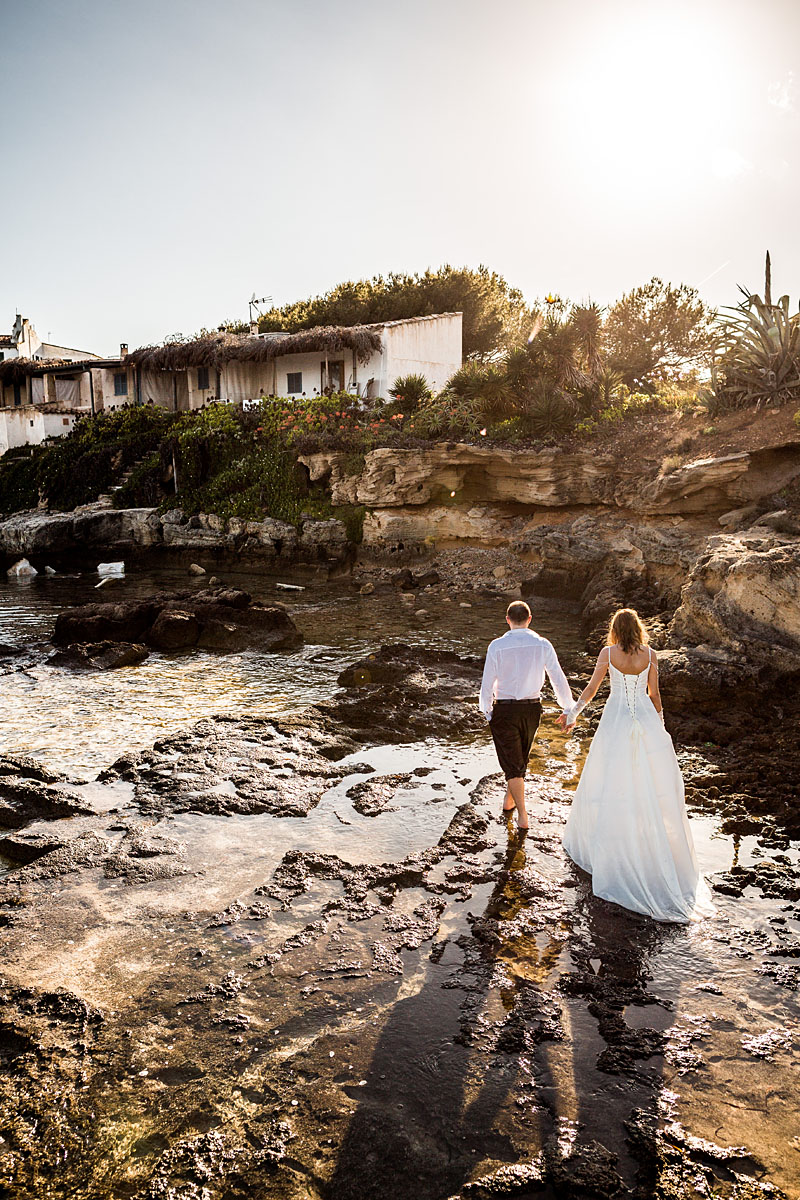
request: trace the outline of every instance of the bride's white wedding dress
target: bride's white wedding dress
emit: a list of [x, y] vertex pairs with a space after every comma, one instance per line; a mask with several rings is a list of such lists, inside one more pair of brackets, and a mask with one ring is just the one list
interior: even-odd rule
[[636, 675], [623, 673], [611, 663], [609, 653], [610, 693], [586, 760], [563, 837], [563, 845], [570, 858], [592, 876], [593, 894], [663, 922], [689, 922], [714, 914], [709, 888], [700, 874], [685, 806], [683, 780], [672, 742], [647, 692], [648, 667]]

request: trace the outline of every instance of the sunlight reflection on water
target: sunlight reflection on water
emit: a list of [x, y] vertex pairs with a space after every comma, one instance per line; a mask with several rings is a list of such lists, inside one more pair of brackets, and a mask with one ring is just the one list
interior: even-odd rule
[[[385, 643], [399, 641], [482, 655], [489, 639], [504, 631], [503, 616], [507, 598], [470, 595], [471, 609], [465, 611], [433, 594], [419, 598], [427, 612], [421, 617], [394, 595], [361, 597], [346, 585], [309, 584], [304, 592], [277, 591], [274, 579], [252, 573], [224, 580], [268, 601], [278, 601], [286, 605], [307, 640], [295, 653], [216, 655], [199, 652], [170, 656], [154, 654], [140, 666], [105, 672], [75, 674], [41, 664], [24, 671], [11, 671], [3, 677], [3, 747], [7, 752], [28, 753], [44, 758], [51, 766], [87, 779], [128, 751], [145, 748], [159, 737], [216, 714], [259, 716], [295, 711], [334, 694], [338, 674], [348, 664]], [[181, 570], [136, 572], [108, 593], [95, 591], [96, 575], [39, 577], [31, 581], [0, 580], [0, 640], [26, 646], [47, 641], [59, 611], [77, 604], [141, 598], [159, 590], [198, 590]], [[576, 620], [570, 613], [550, 606], [535, 614], [537, 627], [564, 649], [576, 648]]]

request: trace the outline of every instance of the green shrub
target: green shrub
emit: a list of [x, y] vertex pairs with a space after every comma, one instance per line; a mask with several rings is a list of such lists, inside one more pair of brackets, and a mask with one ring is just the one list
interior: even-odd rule
[[507, 366], [503, 363], [483, 363], [468, 361], [451, 377], [439, 398], [444, 405], [450, 404], [463, 412], [471, 411], [480, 425], [487, 420], [511, 417], [516, 411], [516, 404]]
[[572, 431], [575, 425], [578, 411], [577, 404], [568, 396], [558, 390], [549, 388], [546, 384], [540, 384], [533, 391], [527, 405], [523, 418], [524, 426], [531, 435], [538, 438], [550, 438], [562, 436]]
[[20, 456], [10, 457], [13, 452], [9, 452], [0, 459], [0, 513], [7, 514], [37, 507], [38, 500], [38, 487], [36, 481], [36, 470], [34, 457], [29, 450], [25, 457]]
[[115, 508], [144, 507], [157, 507], [164, 499], [164, 485], [165, 468], [160, 446], [137, 464], [124, 484], [114, 492], [113, 503]]
[[398, 377], [389, 392], [399, 409], [407, 413], [416, 411], [420, 405], [431, 398], [432, 392], [425, 375], [412, 373], [405, 376]]
[[363, 526], [367, 508], [359, 505], [337, 506], [333, 511], [335, 516], [342, 521], [349, 541], [355, 544], [360, 544], [363, 537]]
[[524, 433], [521, 417], [518, 416], [495, 422], [488, 427], [487, 434], [494, 441], [509, 443], [513, 445], [517, 444], [523, 439]]
[[447, 436], [454, 437], [477, 436], [485, 419], [480, 400], [445, 391], [421, 408], [410, 420], [407, 427], [409, 431], [426, 437]]
[[179, 416], [155, 407], [145, 406], [125, 409], [81, 419], [67, 436], [47, 441], [36, 453], [35, 477], [37, 486], [53, 509], [67, 511], [93, 501], [120, 480], [129, 467], [158, 448], [167, 431]]

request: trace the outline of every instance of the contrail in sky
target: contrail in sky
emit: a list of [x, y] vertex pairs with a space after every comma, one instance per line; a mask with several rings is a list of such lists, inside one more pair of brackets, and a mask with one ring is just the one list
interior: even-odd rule
[[701, 287], [712, 278], [728, 266], [732, 260], [728, 260], [718, 267], [702, 280], [697, 286]]

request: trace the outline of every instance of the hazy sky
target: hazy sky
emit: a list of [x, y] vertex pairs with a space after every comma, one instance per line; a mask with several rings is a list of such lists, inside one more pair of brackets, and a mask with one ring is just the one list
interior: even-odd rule
[[18, 309], [56, 342], [105, 353], [243, 317], [252, 292], [283, 302], [322, 292], [344, 279], [437, 266], [487, 264], [533, 299], [549, 292], [606, 303], [653, 275], [694, 285], [714, 304], [735, 303], [737, 282], [761, 290], [764, 249], [772, 252], [774, 288], [798, 301], [800, 287], [800, 0], [267, 0], [0, 0], [0, 331], [9, 328]]

